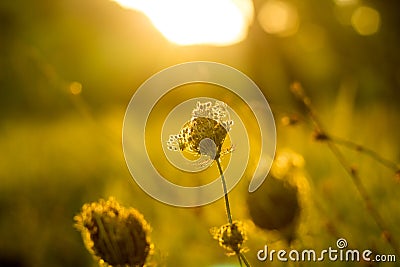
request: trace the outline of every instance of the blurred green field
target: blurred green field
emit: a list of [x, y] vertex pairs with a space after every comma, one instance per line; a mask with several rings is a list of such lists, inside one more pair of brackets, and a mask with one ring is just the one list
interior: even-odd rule
[[[301, 46], [303, 38], [300, 34], [283, 38], [265, 34], [255, 22], [246, 41], [227, 47], [198, 46], [180, 47], [167, 42], [140, 13], [123, 9], [114, 3], [104, 0], [79, 1], [75, 0], [49, 1], [40, 0], [35, 2], [3, 1], [0, 5], [0, 266], [97, 266], [85, 248], [79, 233], [73, 226], [73, 217], [84, 203], [113, 196], [124, 205], [134, 207], [140, 211], [153, 228], [151, 237], [155, 245], [155, 254], [151, 259], [160, 266], [238, 266], [237, 257], [227, 257], [210, 234], [210, 228], [227, 223], [223, 199], [200, 208], [177, 208], [160, 203], [143, 192], [131, 177], [124, 160], [121, 137], [125, 110], [133, 93], [151, 75], [174, 64], [195, 60], [210, 60], [230, 65], [242, 71], [255, 81], [269, 101], [277, 125], [277, 152], [300, 157], [305, 164], [296, 169], [301, 210], [295, 230], [296, 236], [290, 248], [323, 250], [335, 246], [337, 238], [345, 238], [352, 249], [369, 249], [378, 254], [396, 254], [385, 238], [389, 232], [394, 241], [400, 242], [400, 179], [395, 173], [364, 153], [339, 146], [348, 161], [358, 172], [373, 205], [379, 212], [387, 228], [385, 234], [377, 226], [350, 177], [324, 143], [313, 139], [313, 126], [303, 107], [290, 92], [290, 83], [300, 81], [310, 97], [319, 118], [329, 133], [361, 145], [396, 163], [400, 163], [400, 92], [400, 61], [397, 1], [364, 1], [381, 11], [382, 21], [380, 32], [371, 36], [359, 36], [350, 28], [338, 24], [333, 15], [334, 1], [292, 1], [303, 14], [303, 24], [317, 25], [324, 31], [324, 42], [320, 49], [308, 50]], [[248, 177], [244, 177], [229, 195], [234, 219], [242, 220], [247, 226], [248, 235], [246, 255], [253, 266], [321, 266], [320, 263], [300, 263], [258, 262], [256, 253], [266, 245], [273, 249], [289, 248], [281, 232], [263, 230], [255, 225], [249, 213], [247, 197]], [[396, 263], [338, 262], [324, 262], [324, 266], [399, 266], [399, 254]], [[285, 117], [295, 115], [300, 119], [296, 125], [285, 125]], [[275, 214], [258, 214], [262, 217], [273, 217]], [[254, 1], [256, 10], [263, 1]]]

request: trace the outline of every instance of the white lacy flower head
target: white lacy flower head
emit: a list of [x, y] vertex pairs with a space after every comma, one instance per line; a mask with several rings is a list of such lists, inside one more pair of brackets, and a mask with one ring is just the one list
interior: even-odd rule
[[227, 134], [231, 129], [233, 122], [230, 118], [227, 104], [217, 100], [214, 105], [210, 102], [200, 103], [202, 102], [197, 102], [196, 106], [192, 112], [192, 118], [185, 124], [177, 135], [170, 135], [167, 145], [169, 150], [176, 151], [183, 151], [185, 150], [197, 154], [207, 155], [212, 159], [216, 159], [222, 155], [231, 152], [221, 152], [222, 146]]
[[233, 125], [233, 121], [230, 119], [230, 115], [228, 109], [228, 105], [225, 103], [221, 101], [216, 101], [214, 105], [213, 106], [211, 102], [208, 102], [202, 103], [198, 101], [196, 105], [196, 107], [192, 112], [192, 120], [193, 118], [202, 117], [209, 118], [214, 120], [221, 124], [226, 130], [228, 132], [229, 132], [232, 125]]

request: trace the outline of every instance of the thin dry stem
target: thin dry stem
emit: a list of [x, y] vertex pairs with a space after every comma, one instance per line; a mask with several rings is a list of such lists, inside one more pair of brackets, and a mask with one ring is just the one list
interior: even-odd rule
[[[218, 168], [220, 174], [224, 192], [224, 197], [226, 209], [227, 217], [229, 224], [231, 225], [233, 224], [231, 212], [230, 207], [226, 182], [221, 165], [220, 159], [219, 156], [216, 160]], [[242, 252], [236, 252], [240, 266], [244, 263], [246, 267], [251, 267], [250, 263], [248, 261], [245, 256]]]
[[400, 170], [400, 166], [394, 162], [390, 160], [383, 157], [376, 152], [368, 148], [353, 142], [349, 140], [347, 140], [337, 137], [332, 137], [331, 135], [331, 141], [337, 144], [337, 145], [341, 145], [348, 148], [359, 152], [367, 155], [382, 165], [396, 172]]
[[221, 178], [222, 183], [224, 192], [224, 197], [226, 209], [227, 216], [229, 224], [233, 225], [232, 224], [232, 218], [229, 201], [227, 189], [226, 182], [223, 172], [220, 162], [220, 158], [218, 157], [216, 160], [219, 171]]
[[250, 267], [251, 266], [247, 259], [243, 253], [239, 253], [238, 255], [239, 259], [243, 261], [246, 267]]
[[[356, 169], [354, 169], [344, 156], [343, 154], [338, 148], [336, 144], [338, 140], [336, 139], [332, 139], [323, 126], [315, 112], [310, 100], [306, 95], [299, 83], [294, 83], [291, 88], [294, 95], [302, 102], [308, 113], [314, 126], [318, 136], [323, 137], [317, 140], [326, 142], [327, 146], [334, 155], [345, 170], [347, 172], [365, 204], [367, 210], [383, 234], [384, 232], [386, 237], [385, 239], [392, 247], [397, 255], [400, 256], [400, 252], [398, 244], [393, 235], [389, 231], [385, 223], [378, 210], [374, 205]], [[356, 150], [363, 151], [371, 156], [379, 162], [391, 168], [395, 167], [397, 171], [397, 165], [378, 156], [378, 154], [370, 150], [366, 149], [360, 150], [360, 149]], [[355, 144], [350, 142], [341, 142], [341, 144], [349, 146]]]

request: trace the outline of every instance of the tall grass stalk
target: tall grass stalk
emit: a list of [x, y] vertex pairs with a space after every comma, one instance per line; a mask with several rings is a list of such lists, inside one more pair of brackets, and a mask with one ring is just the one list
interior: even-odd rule
[[389, 229], [372, 200], [361, 179], [358, 171], [353, 167], [351, 165], [337, 146], [338, 143], [353, 148], [357, 148], [358, 151], [363, 152], [370, 156], [378, 162], [386, 166], [396, 170], [398, 165], [382, 158], [375, 152], [371, 150], [363, 148], [351, 142], [337, 142], [341, 139], [333, 139], [329, 133], [325, 129], [323, 125], [316, 114], [314, 107], [312, 106], [310, 98], [305, 93], [300, 83], [297, 82], [292, 85], [291, 90], [294, 95], [304, 106], [315, 128], [316, 134], [316, 139], [325, 143], [326, 143], [329, 149], [339, 162], [342, 167], [344, 168], [362, 199], [368, 212], [384, 236], [387, 243], [391, 246], [398, 257], [400, 257], [400, 251], [398, 243], [396, 239]]

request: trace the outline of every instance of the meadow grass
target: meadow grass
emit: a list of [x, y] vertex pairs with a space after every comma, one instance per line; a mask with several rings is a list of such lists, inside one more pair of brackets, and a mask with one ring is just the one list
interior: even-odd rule
[[[226, 256], [209, 234], [208, 229], [214, 226], [221, 225], [226, 221], [225, 206], [223, 199], [201, 208], [181, 209], [162, 204], [147, 196], [133, 181], [126, 168], [120, 148], [120, 131], [123, 108], [115, 108], [99, 114], [90, 122], [79, 114], [72, 114], [56, 120], [10, 120], [2, 122], [1, 131], [1, 210], [3, 218], [0, 229], [4, 240], [1, 244], [2, 260], [16, 260], [49, 267], [56, 264], [90, 266], [94, 263], [84, 250], [79, 234], [73, 229], [71, 219], [83, 203], [111, 195], [117, 196], [125, 204], [139, 209], [152, 226], [155, 251], [158, 255], [161, 266], [212, 266], [220, 264], [237, 264], [237, 258]], [[312, 137], [312, 129], [303, 123], [290, 127], [278, 124], [278, 152], [286, 147], [304, 157], [304, 173], [310, 188], [305, 201], [309, 206], [304, 207], [294, 246], [321, 249], [334, 244], [337, 237], [345, 237], [353, 248], [365, 249], [369, 248], [380, 253], [396, 253], [385, 238], [385, 234], [376, 224], [351, 180], [323, 143], [316, 142]], [[351, 118], [339, 112], [334, 114], [334, 123], [325, 123], [332, 121], [333, 115], [329, 108], [317, 108], [320, 117], [331, 133], [369, 148], [386, 158], [395, 160], [399, 155], [396, 119], [398, 115], [391, 106], [377, 105], [369, 109], [353, 108]], [[397, 224], [400, 218], [398, 200], [400, 193], [398, 180], [392, 171], [364, 153], [344, 147], [343, 151], [348, 161], [356, 166], [369, 197], [393, 236], [399, 236], [400, 231]], [[246, 207], [247, 182], [244, 178], [230, 194], [230, 206], [235, 218], [240, 218], [248, 226], [247, 257], [252, 266], [266, 266], [256, 260], [255, 252], [267, 243], [276, 247], [286, 247], [279, 232], [262, 230], [254, 225]], [[271, 262], [269, 266], [283, 266], [278, 262]], [[277, 122], [286, 114], [277, 114]], [[341, 266], [334, 263], [327, 263], [327, 266]], [[349, 262], [346, 266], [358, 266]]]

